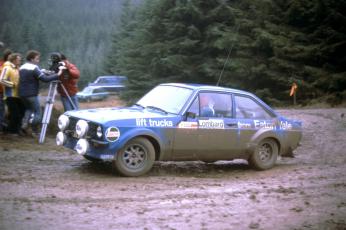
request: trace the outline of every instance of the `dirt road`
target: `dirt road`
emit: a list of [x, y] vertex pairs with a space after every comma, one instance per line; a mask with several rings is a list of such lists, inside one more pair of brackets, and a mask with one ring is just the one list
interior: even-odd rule
[[346, 229], [346, 109], [320, 109], [316, 110], [290, 110], [278, 111], [283, 115], [303, 121], [304, 127], [303, 139], [301, 145], [295, 152], [296, 158], [282, 158], [273, 169], [261, 172], [250, 169], [245, 161], [217, 162], [213, 164], [205, 164], [201, 162], [163, 162], [156, 163], [153, 170], [146, 176], [138, 178], [124, 178], [113, 174], [109, 164], [94, 164], [65, 149], [56, 147], [53, 138], [48, 138], [44, 145], [39, 145], [31, 138], [17, 139], [6, 136], [0, 136], [0, 229], [159, 229]]

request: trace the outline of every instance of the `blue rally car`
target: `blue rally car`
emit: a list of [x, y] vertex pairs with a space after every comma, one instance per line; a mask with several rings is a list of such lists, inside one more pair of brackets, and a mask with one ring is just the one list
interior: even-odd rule
[[288, 119], [281, 116], [253, 94], [244, 91], [220, 87], [200, 85], [171, 83], [167, 84], [160, 84], [146, 94], [134, 106], [123, 108], [106, 108], [71, 111], [66, 112], [59, 117], [58, 124], [60, 131], [56, 137], [57, 144], [74, 150], [79, 154], [92, 161], [112, 161], [112, 166], [123, 176], [139, 176], [148, 172], [152, 167], [155, 161], [182, 161], [199, 160], [207, 162], [213, 162], [219, 160], [245, 159], [255, 168], [261, 170], [272, 168], [276, 162], [278, 155], [285, 156], [292, 156], [292, 151], [297, 148], [302, 136], [302, 126], [301, 122]]

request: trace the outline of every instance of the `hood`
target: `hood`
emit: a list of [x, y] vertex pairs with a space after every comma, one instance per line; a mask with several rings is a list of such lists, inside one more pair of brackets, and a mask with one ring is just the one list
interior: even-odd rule
[[77, 94], [75, 95], [79, 96], [83, 96], [92, 95], [89, 93], [81, 92], [77, 92]]
[[84, 110], [68, 111], [65, 114], [65, 115], [74, 117], [89, 121], [95, 122], [100, 124], [116, 120], [126, 120], [140, 118], [167, 118], [177, 116], [172, 114], [167, 114], [160, 112], [152, 110], [144, 109], [140, 108], [130, 107], [122, 108], [114, 107], [112, 108], [101, 108]]

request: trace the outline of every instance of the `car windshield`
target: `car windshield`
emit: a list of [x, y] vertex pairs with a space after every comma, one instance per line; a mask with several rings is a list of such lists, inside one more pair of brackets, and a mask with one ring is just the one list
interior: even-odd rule
[[156, 108], [161, 111], [165, 111], [171, 113], [178, 114], [192, 93], [192, 89], [185, 88], [174, 86], [166, 86], [162, 85], [156, 87], [149, 92], [140, 99], [137, 103], [138, 105], [152, 109]]

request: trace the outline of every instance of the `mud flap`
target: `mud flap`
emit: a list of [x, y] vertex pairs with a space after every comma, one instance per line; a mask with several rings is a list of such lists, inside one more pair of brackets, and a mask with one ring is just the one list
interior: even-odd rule
[[292, 148], [288, 148], [286, 152], [281, 155], [281, 157], [295, 158]]

